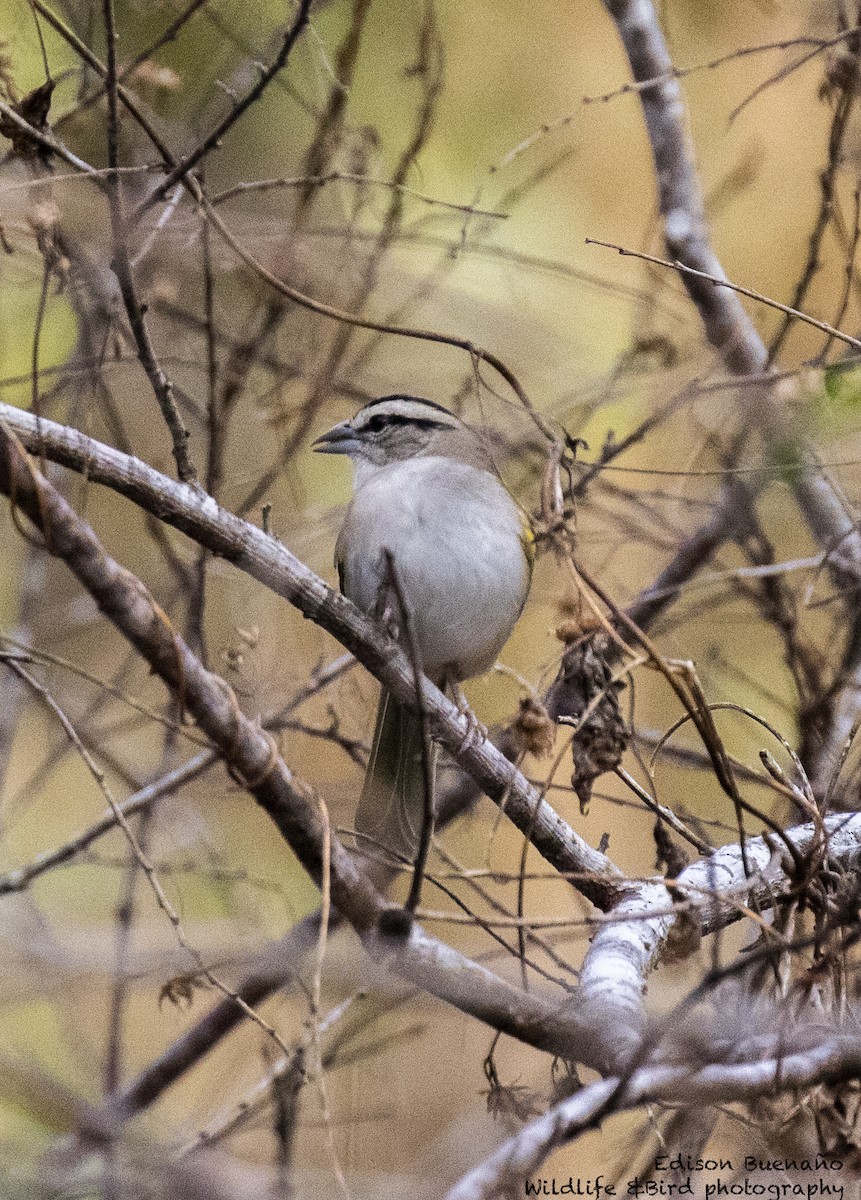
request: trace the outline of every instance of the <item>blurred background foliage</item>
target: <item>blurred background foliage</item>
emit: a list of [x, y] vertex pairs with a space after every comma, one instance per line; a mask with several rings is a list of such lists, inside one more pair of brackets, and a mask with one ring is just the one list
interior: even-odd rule
[[[205, 161], [210, 196], [244, 181], [341, 173], [352, 178], [239, 193], [220, 206], [229, 226], [267, 267], [327, 303], [465, 337], [502, 355], [540, 410], [589, 443], [587, 462], [694, 381], [721, 375], [675, 275], [585, 243], [587, 237], [661, 254], [652, 164], [636, 94], [606, 96], [628, 81], [627, 63], [599, 2], [437, 0], [434, 6], [372, 0], [351, 55], [360, 4], [321, 3], [286, 69]], [[508, 481], [534, 509], [542, 464], [530, 421], [496, 379], [476, 397], [467, 356], [451, 348], [344, 328], [279, 300], [240, 266], [185, 199], [151, 216], [130, 247], [159, 354], [191, 430], [191, 454], [204, 477], [208, 358], [203, 313], [206, 252], [212, 256], [218, 385], [237, 372], [219, 500], [257, 520], [266, 502], [273, 532], [330, 581], [332, 545], [351, 482], [346, 462], [311, 457], [311, 438], [371, 395], [405, 390], [454, 404], [498, 432]], [[72, 1119], [60, 1101], [46, 1113], [45, 1078], [93, 1103], [170, 1044], [212, 999], [203, 988], [175, 1002], [159, 991], [190, 966], [142, 879], [131, 874], [124, 839], [116, 833], [1, 903], [3, 1047], [34, 1066], [26, 1085], [0, 1084], [0, 1142], [9, 1147], [3, 1170], [23, 1188], [36, 1161]], [[168, 437], [118, 311], [105, 199], [61, 162], [48, 183], [9, 157], [0, 176], [0, 397], [30, 406], [36, 333], [41, 411], [173, 472]], [[835, 101], [822, 86], [829, 59], [821, 53], [733, 113], [757, 86], [802, 53], [795, 47], [744, 56], [687, 75], [683, 84], [716, 249], [731, 279], [786, 302], [802, 269], [817, 211]], [[388, 1170], [423, 1179], [445, 1161], [452, 1179], [519, 1119], [517, 1109], [494, 1117], [477, 1101], [490, 1034], [437, 1003], [411, 1000], [380, 1026], [396, 1042], [344, 1059], [330, 1075], [327, 1120], [308, 1087], [296, 1158], [307, 1194], [330, 1194], [332, 1150], [369, 1196]], [[32, 668], [91, 746], [121, 797], [197, 750], [188, 727], [167, 729], [59, 662], [72, 662], [176, 723], [162, 692], [64, 571], [18, 537], [6, 505], [0, 518], [0, 632], [55, 658]], [[266, 819], [223, 773], [215, 769], [158, 806], [144, 837], [193, 943], [226, 977], [237, 978], [248, 955], [315, 907], [316, 893]], [[157, 537], [138, 511], [113, 494], [51, 470], [112, 552], [146, 582], [177, 626], [234, 685], [247, 712], [267, 713], [285, 702], [340, 648], [273, 595], [217, 560], [206, 565], [203, 629], [195, 623], [197, 549], [173, 532]], [[700, 392], [600, 476], [578, 509], [579, 554], [620, 604], [633, 598], [707, 512], [721, 482], [720, 434], [739, 422], [747, 394], [730, 387]], [[127, 81], [175, 154], [191, 150], [272, 55], [289, 14], [283, 3], [212, 0]], [[105, 802], [56, 719], [35, 696], [0, 672], [0, 762], [5, 772], [0, 870], [8, 870], [61, 843], [101, 814]], [[795, 740], [797, 703], [779, 640], [751, 597], [733, 586], [693, 586], [655, 633], [664, 654], [695, 659], [709, 699], [747, 705]], [[834, 33], [835, 5], [771, 0], [664, 0], [662, 16], [677, 67], [696, 67], [754, 45]], [[349, 826], [361, 771], [348, 749], [367, 741], [376, 686], [356, 668], [300, 711], [305, 727], [281, 735], [288, 763], [324, 793], [338, 822]], [[260, 1031], [246, 1026], [165, 1095], [134, 1136], [187, 1138], [235, 1102], [265, 1069], [268, 1051]], [[858, 490], [859, 377], [845, 367], [806, 370], [795, 414], [850, 497]], [[562, 648], [554, 633], [574, 590], [549, 555], [540, 561], [530, 604], [503, 656], [505, 664], [539, 690], [552, 681]], [[106, 163], [104, 101], [79, 106], [96, 82], [61, 36], [41, 22], [55, 91], [49, 119], [63, 141], [96, 167]], [[650, 818], [611, 787], [582, 815], [569, 788], [551, 792], [553, 803], [594, 845], [607, 832], [614, 860], [636, 874], [652, 872]], [[830, 322], [838, 313], [852, 233], [861, 126], [850, 123], [835, 186], [841, 217], [827, 233], [806, 309]], [[44, 82], [44, 65], [29, 4], [0, 0], [2, 79], [10, 101]], [[661, 796], [715, 822], [714, 839], [734, 840], [731, 810], [710, 775], [666, 763], [656, 771]], [[510, 867], [520, 842], [486, 803], [445, 838], [459, 862]], [[815, 552], [783, 486], [790, 463], [777, 461], [761, 514], [779, 562]], [[132, 61], [180, 12], [178, 3], [117, 3], [120, 63]], [[158, 157], [134, 123], [122, 121], [126, 207], [144, 198]], [[679, 715], [661, 683], [642, 671], [626, 694], [642, 729], [664, 729]], [[834, 637], [820, 579], [805, 574], [797, 618], [816, 654]], [[516, 676], [493, 674], [469, 688], [482, 721], [510, 717], [522, 690]], [[262, 1169], [274, 1160], [271, 1111], [262, 1109], [228, 1142], [231, 1152]], [[499, 1050], [499, 1070], [528, 1095], [548, 1089], [546, 1064], [512, 1043]], [[348, 937], [331, 945], [327, 1002], [339, 1001], [363, 980]], [[69, 1], [53, 9], [103, 58], [100, 6]], [[736, 714], [717, 717], [730, 750], [752, 766], [766, 735]], [[41, 235], [58, 224], [76, 257], [50, 279], [43, 319]], [[536, 880], [527, 887], [531, 915], [570, 913], [572, 896], [562, 883]], [[822, 334], [794, 325], [779, 366], [798, 369], [823, 351]], [[567, 1176], [595, 1158], [630, 1160], [631, 1145], [585, 1142], [558, 1164]], [[302, 997], [270, 1000], [264, 1012], [287, 1038], [303, 1035]], [[665, 968], [651, 985], [655, 1004], [669, 1003], [697, 967]], [[430, 95], [433, 109], [399, 195], [385, 185], [402, 163]], [[474, 929], [442, 927], [444, 935], [473, 954], [491, 947]], [[343, 107], [327, 142], [312, 153], [320, 117], [335, 97]], [[750, 302], [751, 316], [766, 337], [778, 327], [780, 314]], [[396, 194], [401, 205], [385, 255], [372, 261]], [[860, 297], [854, 279], [842, 328], [856, 332]], [[108, 1078], [106, 1039], [111, 1027], [121, 1046]], [[729, 546], [713, 569], [730, 569], [746, 560]], [[133, 896], [133, 922], [124, 935], [116, 911]], [[575, 959], [588, 929], [570, 932]], [[759, 462], [754, 442], [738, 466]], [[358, 1031], [357, 1047], [382, 1034]]]

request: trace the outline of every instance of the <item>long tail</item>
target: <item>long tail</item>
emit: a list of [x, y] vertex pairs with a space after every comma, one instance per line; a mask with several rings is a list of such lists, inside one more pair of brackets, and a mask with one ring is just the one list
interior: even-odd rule
[[401, 706], [384, 688], [380, 696], [371, 754], [356, 813], [355, 823], [357, 830], [393, 852], [411, 860], [415, 858], [424, 819], [425, 793], [420, 720], [414, 712]]

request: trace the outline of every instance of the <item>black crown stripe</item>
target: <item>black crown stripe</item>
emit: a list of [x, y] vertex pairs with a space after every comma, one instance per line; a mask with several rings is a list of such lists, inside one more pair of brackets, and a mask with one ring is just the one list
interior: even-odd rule
[[401, 400], [420, 403], [450, 416], [454, 415], [451, 411], [444, 406], [440, 404], [425, 398], [401, 393], [380, 397], [370, 402], [365, 407], [365, 411], [387, 402]]

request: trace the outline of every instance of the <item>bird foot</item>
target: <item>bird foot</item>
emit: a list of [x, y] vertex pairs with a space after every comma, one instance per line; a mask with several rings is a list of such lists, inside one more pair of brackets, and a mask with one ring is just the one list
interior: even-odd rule
[[459, 750], [463, 751], [470, 748], [478, 742], [488, 737], [488, 730], [477, 718], [470, 706], [466, 697], [459, 685], [452, 685], [454, 701], [460, 714], [465, 718], [467, 725]]

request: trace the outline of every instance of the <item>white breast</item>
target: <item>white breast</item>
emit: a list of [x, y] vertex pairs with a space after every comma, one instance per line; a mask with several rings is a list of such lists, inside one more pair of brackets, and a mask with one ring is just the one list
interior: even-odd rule
[[521, 514], [500, 481], [485, 470], [439, 457], [419, 457], [384, 467], [360, 479], [339, 537], [335, 555], [342, 565], [345, 594], [367, 613], [376, 609], [384, 576], [383, 547], [390, 549], [415, 616], [417, 639], [425, 670], [432, 676], [465, 679], [489, 669], [508, 637], [525, 601], [530, 573], [523, 547]]

